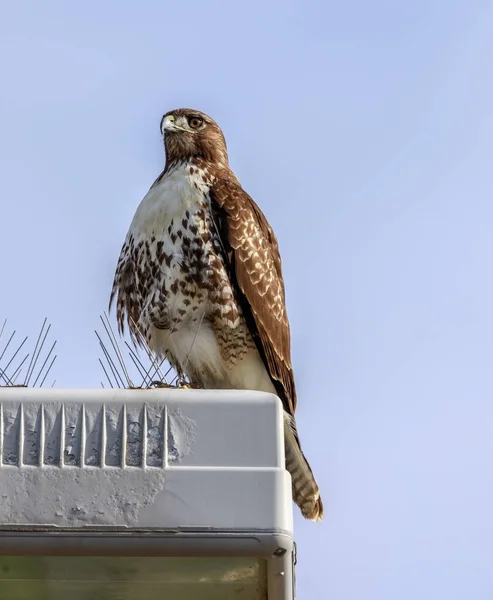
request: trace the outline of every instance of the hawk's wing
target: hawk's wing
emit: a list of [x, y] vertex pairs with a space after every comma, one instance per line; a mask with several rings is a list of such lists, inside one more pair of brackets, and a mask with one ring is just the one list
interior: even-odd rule
[[285, 303], [285, 291], [281, 268], [281, 262], [277, 240], [273, 231], [259, 207], [234, 179], [226, 177], [216, 179], [210, 188], [212, 212], [229, 268], [232, 285], [236, 289], [246, 322], [267, 370], [286, 411], [293, 416], [296, 406], [296, 392], [290, 354], [290, 330]]

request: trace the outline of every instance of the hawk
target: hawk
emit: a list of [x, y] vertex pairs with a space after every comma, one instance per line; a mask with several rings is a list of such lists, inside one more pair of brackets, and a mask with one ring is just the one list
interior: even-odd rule
[[283, 403], [286, 468], [291, 474], [293, 499], [307, 519], [317, 521], [323, 517], [323, 506], [318, 486], [301, 448], [294, 416], [297, 400], [290, 350], [290, 331], [285, 302], [285, 289], [277, 240], [265, 216], [255, 202], [243, 189], [229, 165], [225, 138], [218, 124], [204, 113], [189, 109], [176, 109], [164, 115], [161, 122], [165, 151], [165, 167], [136, 210], [118, 260], [109, 307], [116, 298], [118, 328], [122, 334], [126, 323], [134, 340], [138, 343], [144, 338], [150, 349], [159, 357], [167, 359], [181, 377], [186, 376], [193, 387], [259, 390], [276, 394]]

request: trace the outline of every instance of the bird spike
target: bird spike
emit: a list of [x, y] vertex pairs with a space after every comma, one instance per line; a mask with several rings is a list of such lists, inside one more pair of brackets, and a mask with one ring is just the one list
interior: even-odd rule
[[[52, 325], [47, 325], [47, 320], [45, 317], [35, 345], [34, 350], [25, 354], [21, 352], [29, 338], [27, 336], [18, 344], [14, 340], [18, 330], [14, 330], [9, 336], [5, 335], [6, 342], [2, 345], [2, 336], [6, 330], [7, 318], [0, 329], [0, 386], [15, 387], [28, 387], [34, 375], [34, 381], [33, 386], [43, 387], [46, 379], [57, 357], [56, 355], [52, 358], [51, 362], [48, 363], [57, 342], [54, 342], [44, 358], [45, 343]], [[27, 364], [23, 382], [17, 385], [17, 381], [26, 365]], [[38, 369], [39, 360], [43, 360], [41, 368]], [[29, 363], [25, 362], [31, 357]]]
[[1, 329], [0, 330], [0, 337], [1, 339], [4, 330], [7, 323], [7, 319], [5, 319]]
[[[103, 327], [101, 332], [94, 330], [103, 354], [98, 360], [104, 374], [106, 382], [100, 381], [101, 387], [122, 388], [148, 388], [156, 385], [169, 386], [167, 376], [170, 372], [171, 368], [164, 374], [161, 369], [166, 359], [161, 360], [152, 352], [143, 336], [139, 332], [137, 326], [134, 330], [138, 332], [136, 343], [133, 348], [127, 340], [123, 340], [125, 348], [118, 343], [117, 337], [106, 312], [100, 318]], [[134, 385], [133, 381], [142, 381], [139, 386]]]
[[144, 348], [150, 363], [150, 366], [145, 375], [150, 378], [151, 378], [150, 372], [153, 371], [153, 375], [157, 374], [161, 382], [167, 384], [165, 376], [161, 371], [158, 357], [153, 353], [149, 346], [145, 337], [140, 330], [139, 326], [132, 319], [134, 335], [139, 346]]
[[128, 373], [125, 362], [116, 337], [112, 327], [108, 316], [106, 312], [104, 312], [104, 320], [102, 316], [100, 317], [104, 327], [107, 335], [112, 345], [117, 357], [119, 363], [123, 371], [126, 380], [129, 387], [135, 387], [132, 382]]
[[[135, 387], [130, 376], [123, 354], [121, 350], [109, 319], [105, 311], [99, 318], [103, 326], [101, 334], [95, 329], [95, 334], [99, 342], [100, 347], [103, 353], [103, 358], [98, 359], [100, 365], [103, 371], [110, 388], [133, 388]], [[105, 387], [102, 381], [101, 386]]]

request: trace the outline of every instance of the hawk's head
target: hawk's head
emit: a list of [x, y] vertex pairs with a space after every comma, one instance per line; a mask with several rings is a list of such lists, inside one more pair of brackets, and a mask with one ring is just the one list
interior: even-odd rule
[[189, 109], [176, 109], [165, 114], [161, 121], [161, 132], [164, 138], [167, 162], [178, 160], [188, 160], [195, 157], [228, 166], [228, 159], [225, 138], [220, 128], [214, 120], [200, 111]]

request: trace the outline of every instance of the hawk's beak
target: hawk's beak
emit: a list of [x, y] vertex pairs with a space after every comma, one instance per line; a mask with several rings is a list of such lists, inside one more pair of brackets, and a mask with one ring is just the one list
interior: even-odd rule
[[175, 117], [172, 115], [168, 115], [162, 118], [161, 125], [161, 132], [163, 136], [167, 133], [171, 132], [182, 131], [188, 132], [187, 130], [175, 124]]
[[173, 125], [174, 117], [170, 115], [163, 117], [162, 121], [161, 122], [161, 132], [163, 136], [166, 132], [174, 130], [173, 129]]

